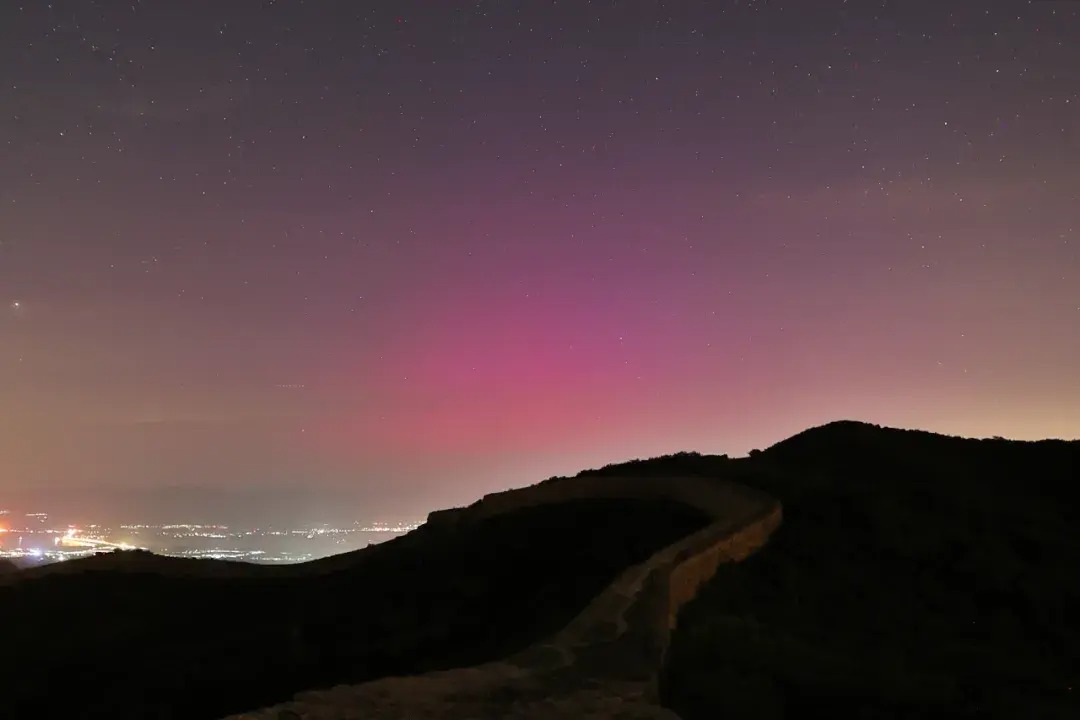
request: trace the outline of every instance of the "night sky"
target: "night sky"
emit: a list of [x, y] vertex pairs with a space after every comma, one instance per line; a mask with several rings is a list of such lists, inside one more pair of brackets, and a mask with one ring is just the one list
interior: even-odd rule
[[1080, 2], [728, 2], [160, 0], [3, 0], [0, 20], [0, 491], [53, 494], [100, 488], [253, 488], [339, 498], [356, 514], [430, 509], [589, 466], [685, 449], [741, 454], [814, 424], [845, 418], [966, 435], [1028, 438], [1080, 436]]

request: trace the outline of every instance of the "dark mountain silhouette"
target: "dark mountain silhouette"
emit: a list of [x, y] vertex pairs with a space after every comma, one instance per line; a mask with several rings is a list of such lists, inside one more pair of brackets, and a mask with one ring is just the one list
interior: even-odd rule
[[723, 566], [685, 611], [673, 639], [665, 679], [665, 701], [687, 719], [725, 717], [1044, 718], [1080, 717], [1080, 531], [1080, 442], [972, 440], [843, 421], [803, 432], [753, 457], [754, 475], [742, 480], [770, 493], [784, 504], [784, 522], [765, 550], [745, 562]]
[[6, 646], [20, 651], [0, 655], [3, 708], [14, 717], [153, 718], [213, 718], [280, 701], [301, 690], [477, 663], [503, 657], [564, 626], [624, 568], [703, 525], [706, 519], [683, 505], [615, 500], [583, 500], [501, 514], [463, 530], [426, 526], [405, 536], [341, 557], [287, 568], [156, 558], [145, 553], [112, 553], [36, 571], [36, 576], [0, 589], [0, 612], [10, 620]]
[[[557, 489], [598, 477], [693, 477], [738, 483], [781, 500], [784, 522], [761, 551], [742, 562], [722, 564], [680, 616], [661, 672], [660, 699], [683, 717], [814, 717], [1074, 717], [1080, 680], [1080, 595], [1077, 473], [1080, 442], [971, 440], [842, 421], [806, 431], [742, 460], [688, 453], [614, 465], [551, 481]], [[372, 548], [286, 569], [121, 554], [67, 563], [61, 571], [38, 571], [0, 588], [0, 612], [11, 619], [0, 673], [5, 710], [16, 717], [209, 718], [280, 702], [301, 690], [474, 664], [504, 657], [562, 628], [624, 569], [703, 526], [707, 519], [679, 502], [579, 497], [563, 502], [509, 510], [463, 526], [433, 520], [413, 533]]]

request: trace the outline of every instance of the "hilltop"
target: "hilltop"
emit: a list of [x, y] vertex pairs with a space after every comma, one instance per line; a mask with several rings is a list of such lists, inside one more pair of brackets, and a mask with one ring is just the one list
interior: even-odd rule
[[870, 717], [1075, 717], [1080, 689], [1080, 623], [1073, 610], [1080, 606], [1080, 531], [1080, 442], [974, 440], [846, 422], [810, 429], [753, 455], [755, 472], [742, 480], [780, 499], [786, 520], [764, 551], [740, 564], [722, 566], [680, 618], [665, 673], [664, 700], [687, 720], [721, 716], [766, 718], [823, 716]]

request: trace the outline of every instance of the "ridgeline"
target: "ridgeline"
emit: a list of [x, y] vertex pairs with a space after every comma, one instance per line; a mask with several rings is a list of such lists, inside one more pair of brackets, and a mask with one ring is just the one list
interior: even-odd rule
[[2, 670], [4, 706], [13, 716], [108, 718], [219, 718], [234, 712], [250, 718], [435, 717], [785, 717], [1075, 717], [1080, 680], [1080, 608], [1079, 442], [971, 440], [842, 421], [806, 431], [742, 460], [687, 453], [615, 465], [488, 497], [465, 509], [437, 512], [417, 531], [370, 549], [288, 568], [174, 562], [169, 558], [69, 561], [61, 572], [24, 573], [0, 588], [0, 610], [10, 619]]

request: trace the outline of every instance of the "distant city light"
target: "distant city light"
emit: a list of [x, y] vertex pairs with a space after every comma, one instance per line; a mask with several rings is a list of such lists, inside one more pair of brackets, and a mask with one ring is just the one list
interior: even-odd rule
[[[362, 548], [418, 528], [421, 522], [355, 522], [342, 526], [319, 524], [300, 527], [264, 527], [232, 528], [226, 525], [201, 523], [129, 523], [112, 528], [98, 523], [56, 526], [48, 524], [48, 512], [25, 513], [27, 526], [19, 529], [9, 523], [0, 529], [0, 536], [19, 535], [14, 547], [0, 537], [0, 558], [19, 559], [36, 564], [62, 561], [117, 551], [146, 550], [165, 556], [272, 564], [298, 563]], [[51, 541], [47, 550], [33, 543], [47, 539]]]

